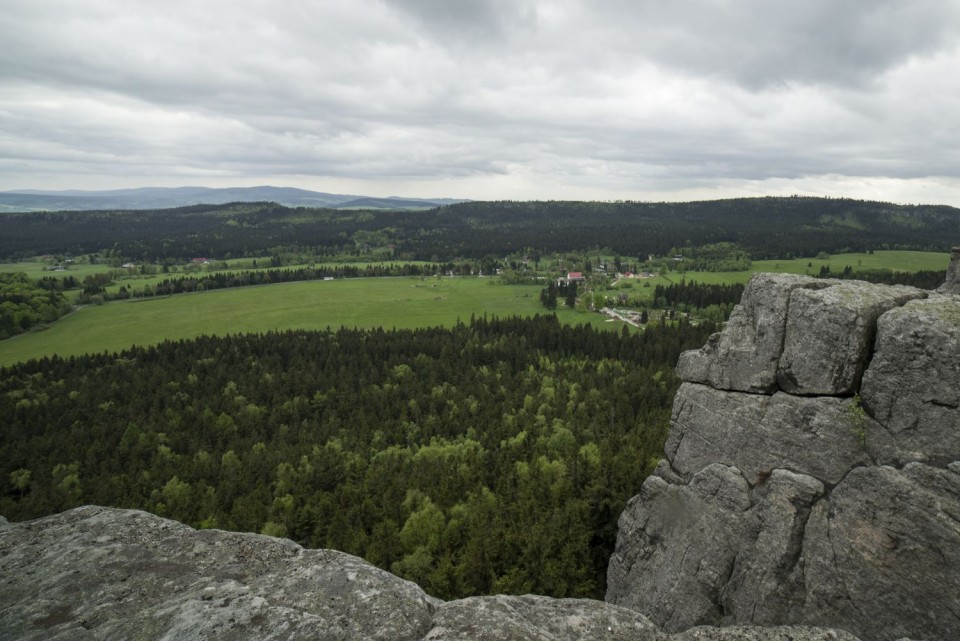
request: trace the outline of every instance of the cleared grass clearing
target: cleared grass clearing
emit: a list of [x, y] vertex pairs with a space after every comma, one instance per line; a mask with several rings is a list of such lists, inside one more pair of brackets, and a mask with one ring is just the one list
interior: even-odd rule
[[631, 292], [636, 296], [650, 300], [656, 285], [678, 284], [685, 279], [688, 283], [694, 281], [704, 284], [727, 284], [746, 283], [753, 274], [767, 272], [817, 275], [822, 267], [827, 266], [832, 273], [841, 273], [847, 264], [854, 270], [887, 269], [900, 272], [910, 272], [945, 269], [949, 263], [950, 255], [945, 253], [906, 251], [878, 251], [873, 254], [861, 253], [837, 254], [824, 259], [810, 258], [801, 258], [786, 260], [753, 261], [750, 270], [734, 272], [708, 272], [690, 271], [682, 273], [678, 271], [669, 272], [665, 275], [643, 280], [627, 281], [624, 286], [632, 285]]
[[[91, 352], [117, 351], [135, 344], [148, 345], [167, 340], [186, 339], [205, 334], [260, 332], [298, 328], [321, 329], [328, 327], [407, 328], [454, 324], [459, 320], [468, 321], [471, 315], [526, 316], [547, 313], [539, 301], [540, 285], [500, 285], [488, 278], [380, 278], [313, 281], [210, 291], [163, 298], [112, 302], [101, 306], [84, 307], [48, 327], [0, 342], [0, 365], [57, 354], [67, 356]], [[856, 269], [885, 269], [908, 271], [945, 269], [950, 255], [942, 253], [891, 251], [872, 254], [843, 254], [824, 259], [802, 259], [754, 262], [750, 272], [671, 272], [662, 277], [629, 281], [631, 295], [650, 299], [657, 284], [679, 283], [682, 279], [704, 283], [745, 283], [753, 273], [766, 271], [816, 274], [822, 264], [839, 273], [847, 264]], [[608, 322], [601, 315], [559, 308], [556, 312], [562, 323], [587, 323], [599, 328], [621, 330], [622, 322]]]
[[59, 272], [50, 269], [55, 265], [38, 259], [28, 261], [0, 263], [0, 272], [6, 273], [17, 272], [22, 272], [32, 279], [38, 279], [44, 277], [63, 278], [67, 276], [72, 276], [80, 280], [87, 276], [92, 274], [109, 272], [112, 268], [101, 264], [74, 263], [69, 265], [67, 269]]
[[776, 272], [817, 274], [822, 266], [828, 266], [833, 273], [842, 272], [845, 266], [850, 265], [854, 270], [887, 269], [892, 271], [909, 272], [946, 269], [950, 256], [946, 253], [891, 250], [889, 251], [878, 251], [873, 254], [859, 253], [836, 254], [824, 259], [812, 258], [800, 258], [791, 260], [753, 261], [751, 272]]
[[[460, 319], [467, 323], [472, 315], [527, 316], [546, 313], [539, 302], [539, 286], [500, 285], [487, 278], [373, 278], [305, 282], [210, 291], [155, 299], [116, 302], [82, 308], [41, 331], [31, 332], [0, 342], [0, 365], [51, 355], [68, 356], [91, 352], [116, 351], [134, 345], [151, 345], [165, 340], [187, 339], [206, 334], [261, 332], [298, 328], [317, 329], [348, 327], [412, 328], [438, 325], [452, 326]], [[565, 311], [564, 322], [585, 322], [610, 328], [599, 315]]]

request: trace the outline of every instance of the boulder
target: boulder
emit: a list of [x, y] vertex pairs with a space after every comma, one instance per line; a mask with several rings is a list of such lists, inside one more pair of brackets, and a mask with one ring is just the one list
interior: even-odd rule
[[890, 432], [896, 448], [884, 457], [884, 461], [902, 465], [910, 460], [943, 463], [960, 459], [960, 297], [934, 295], [927, 299], [913, 301], [900, 308], [889, 311], [879, 318], [874, 357], [863, 378], [861, 394], [865, 410]]
[[790, 294], [783, 348], [777, 368], [776, 377], [779, 388], [789, 393], [805, 395], [851, 395], [859, 389], [861, 377], [868, 363], [875, 335], [877, 318], [883, 313], [908, 301], [926, 296], [926, 292], [912, 287], [876, 285], [858, 281], [843, 281], [821, 289], [796, 289]]
[[700, 383], [719, 389], [768, 394], [776, 389], [778, 364], [783, 346], [787, 320], [788, 304], [793, 291], [799, 289], [819, 289], [830, 286], [834, 281], [789, 274], [759, 274], [752, 277], [745, 289], [740, 303], [734, 310], [724, 331], [711, 337], [704, 348], [683, 352], [677, 366], [677, 374], [684, 381]]
[[0, 626], [5, 638], [24, 640], [71, 639], [297, 639], [421, 639], [429, 629], [437, 602], [418, 587], [342, 552], [304, 549], [290, 541], [257, 535], [198, 530], [142, 512], [85, 506], [40, 520], [12, 524], [0, 530]]

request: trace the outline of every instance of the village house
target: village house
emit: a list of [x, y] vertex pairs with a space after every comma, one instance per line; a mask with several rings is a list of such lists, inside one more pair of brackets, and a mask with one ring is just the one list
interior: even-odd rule
[[582, 273], [583, 272], [569, 272], [565, 278], [563, 277], [557, 279], [557, 285], [568, 285], [572, 283], [578, 283], [583, 282], [586, 280]]

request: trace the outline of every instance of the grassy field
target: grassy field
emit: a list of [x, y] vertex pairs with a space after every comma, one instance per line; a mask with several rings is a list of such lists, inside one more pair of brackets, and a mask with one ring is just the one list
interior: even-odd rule
[[[472, 315], [528, 316], [545, 312], [539, 301], [540, 285], [500, 285], [487, 278], [380, 278], [304, 282], [220, 290], [155, 299], [127, 301], [84, 307], [46, 328], [0, 342], [0, 365], [56, 354], [67, 356], [89, 352], [116, 351], [134, 344], [149, 345], [168, 339], [192, 338], [203, 334], [257, 332], [297, 328], [320, 329], [328, 327], [393, 327], [404, 328], [453, 324], [459, 319], [467, 322]], [[626, 284], [635, 295], [653, 294], [654, 285], [677, 283], [682, 279], [707, 283], [744, 283], [756, 272], [818, 273], [821, 265], [829, 265], [832, 271], [841, 271], [847, 264], [856, 269], [885, 268], [900, 271], [944, 269], [950, 260], [947, 254], [895, 251], [872, 254], [843, 254], [824, 259], [802, 259], [774, 261], [755, 261], [750, 272], [670, 272], [664, 276]], [[599, 315], [558, 308], [557, 315], [563, 323], [588, 323], [598, 327], [620, 330], [622, 323], [610, 323]], [[33, 263], [15, 263], [4, 265], [3, 271], [14, 271], [11, 266], [33, 265], [37, 276], [45, 273]], [[78, 268], [103, 269], [101, 265], [83, 265]], [[151, 277], [139, 282], [154, 282]]]
[[842, 272], [845, 266], [850, 265], [854, 270], [887, 269], [894, 271], [909, 272], [945, 269], [949, 262], [950, 254], [912, 251], [881, 251], [874, 254], [859, 253], [837, 254], [825, 259], [809, 258], [785, 260], [753, 261], [750, 271], [728, 272], [701, 272], [691, 271], [683, 273], [676, 271], [645, 280], [627, 281], [623, 284], [631, 288], [635, 295], [641, 295], [648, 293], [652, 297], [654, 287], [659, 284], [664, 285], [675, 284], [684, 279], [688, 282], [694, 281], [706, 284], [725, 284], [746, 283], [753, 274], [767, 272], [806, 274], [814, 275], [818, 274], [822, 266], [827, 266], [834, 273]]
[[841, 272], [847, 264], [855, 270], [884, 269], [895, 271], [911, 272], [929, 270], [941, 270], [946, 268], [949, 262], [949, 254], [943, 253], [908, 251], [879, 251], [873, 254], [861, 253], [838, 254], [825, 259], [796, 259], [788, 261], [777, 260], [767, 261], [753, 261], [752, 272], [772, 272], [804, 273], [808, 271], [812, 274], [819, 273], [821, 266], [828, 266], [833, 273]]
[[[0, 342], [0, 365], [56, 354], [66, 356], [92, 352], [120, 350], [134, 344], [149, 345], [168, 339], [192, 338], [203, 334], [261, 332], [294, 328], [323, 329], [329, 326], [407, 328], [438, 325], [451, 326], [459, 319], [468, 322], [471, 315], [528, 316], [545, 312], [539, 301], [540, 286], [501, 286], [489, 279], [473, 278], [418, 279], [414, 278], [377, 278], [305, 282], [210, 291], [156, 299], [114, 302], [99, 306], [87, 306], [53, 324], [48, 329], [28, 333]], [[600, 315], [564, 310], [562, 320], [573, 323], [586, 322], [605, 327], [621, 325], [606, 323]]]
[[98, 273], [103, 273], [111, 271], [111, 267], [100, 264], [70, 264], [67, 270], [58, 272], [51, 270], [53, 263], [46, 263], [39, 259], [34, 259], [28, 261], [0, 263], [0, 272], [6, 273], [11, 272], [24, 272], [32, 279], [38, 279], [44, 277], [62, 278], [68, 276], [73, 276], [80, 281], [86, 276]]

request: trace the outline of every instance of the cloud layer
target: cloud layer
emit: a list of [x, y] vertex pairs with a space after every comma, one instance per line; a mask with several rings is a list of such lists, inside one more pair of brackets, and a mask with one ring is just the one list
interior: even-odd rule
[[931, 0], [873, 0], [782, 2], [763, 0], [554, 0], [365, 0], [277, 4], [263, 0], [136, 2], [113, 0], [11, 0], [0, 32], [0, 188], [92, 188], [195, 184], [219, 186], [269, 183], [355, 193], [486, 198], [690, 198], [769, 193], [806, 193], [960, 204], [960, 5]]

